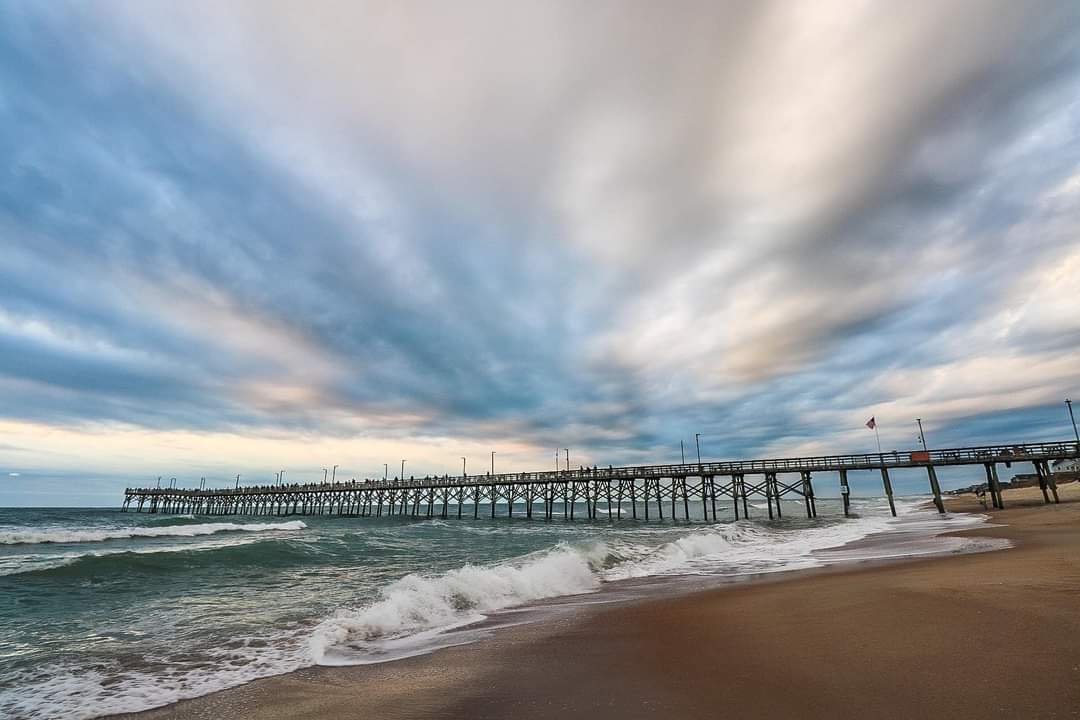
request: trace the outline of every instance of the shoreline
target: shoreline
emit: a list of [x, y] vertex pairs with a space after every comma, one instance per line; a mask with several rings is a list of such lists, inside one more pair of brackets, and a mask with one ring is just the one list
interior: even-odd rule
[[511, 628], [475, 642], [390, 662], [352, 667], [311, 667], [142, 712], [107, 717], [140, 720], [203, 718], [459, 718], [548, 717], [554, 712], [575, 717], [715, 717], [720, 710], [739, 717], [901, 717], [951, 715], [959, 717], [1069, 717], [1080, 704], [1080, 498], [1080, 483], [1062, 486], [1062, 506], [1021, 506], [1039, 492], [1028, 488], [1008, 492], [1005, 511], [984, 511], [972, 497], [949, 497], [950, 510], [991, 515], [991, 524], [946, 534], [1009, 539], [1015, 547], [1003, 551], [850, 562], [782, 573], [671, 596], [600, 604]]

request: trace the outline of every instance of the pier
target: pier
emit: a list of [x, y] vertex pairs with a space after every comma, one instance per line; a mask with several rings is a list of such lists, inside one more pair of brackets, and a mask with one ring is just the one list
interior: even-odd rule
[[126, 488], [122, 511], [208, 515], [249, 515], [254, 516], [329, 515], [356, 517], [408, 516], [413, 517], [479, 517], [482, 511], [494, 518], [500, 505], [509, 517], [596, 520], [603, 513], [609, 519], [691, 519], [691, 507], [699, 508], [705, 521], [718, 521], [718, 503], [729, 501], [734, 519], [749, 518], [750, 498], [764, 498], [769, 519], [782, 517], [781, 499], [801, 499], [807, 518], [817, 518], [814, 484], [830, 477], [839, 484], [845, 517], [850, 513], [849, 472], [867, 471], [878, 474], [892, 513], [896, 514], [890, 470], [924, 468], [932, 498], [939, 512], [945, 512], [936, 468], [955, 466], [984, 466], [988, 492], [995, 508], [1004, 508], [997, 467], [1027, 462], [1033, 465], [1045, 503], [1058, 503], [1057, 487], [1050, 465], [1057, 460], [1080, 458], [1080, 443], [1070, 441], [983, 446], [933, 450], [719, 462], [645, 465], [536, 472], [454, 476], [450, 475], [307, 484], [247, 486], [230, 489]]

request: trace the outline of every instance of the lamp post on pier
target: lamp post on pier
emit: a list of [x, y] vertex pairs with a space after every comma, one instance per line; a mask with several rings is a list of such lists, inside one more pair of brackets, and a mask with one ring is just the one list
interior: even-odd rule
[[697, 452], [697, 456], [699, 467], [701, 464], [700, 441], [700, 433], [695, 433], [695, 440]]
[[384, 481], [385, 483], [388, 479], [388, 463], [384, 463]]
[[685, 464], [685, 454], [684, 441], [681, 438], [680, 441], [681, 461], [684, 466]]
[[406, 460], [402, 458], [401, 463], [401, 470], [400, 481], [404, 483], [404, 469]]
[[569, 449], [565, 448], [564, 449], [564, 450], [566, 454], [566, 467], [568, 473], [570, 470], [569, 453]]
[[917, 418], [916, 421], [918, 426], [919, 432], [919, 438], [924, 450], [924, 451], [928, 451], [928, 447], [926, 441], [921, 420], [921, 418]]
[[462, 477], [464, 478], [467, 477], [466, 468], [466, 456], [462, 456], [461, 458], [463, 463], [462, 467], [463, 469], [463, 473]]
[[1065, 403], [1067, 406], [1070, 418], [1074, 431], [1074, 436], [1075, 434], [1077, 444], [1080, 445], [1080, 431], [1077, 430], [1077, 425], [1075, 417], [1073, 412], [1072, 403], [1070, 399], [1066, 398]]
[[332, 483], [336, 481], [336, 468], [339, 466], [335, 464], [332, 467], [331, 481]]
[[324, 473], [324, 477], [323, 484], [325, 485], [327, 481], [328, 471], [328, 469], [324, 467], [323, 469]]
[[284, 486], [285, 471], [286, 470], [282, 469], [279, 474], [280, 482], [281, 485]]
[[240, 479], [240, 474], [237, 474], [236, 478], [235, 487], [238, 491]]
[[491, 451], [491, 473], [493, 476], [495, 475], [494, 462], [496, 451]]

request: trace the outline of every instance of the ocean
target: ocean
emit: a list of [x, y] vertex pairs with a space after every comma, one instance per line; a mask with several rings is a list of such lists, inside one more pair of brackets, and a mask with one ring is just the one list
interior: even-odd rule
[[839, 500], [818, 499], [819, 519], [807, 520], [799, 502], [784, 502], [784, 519], [768, 522], [763, 505], [755, 505], [756, 519], [723, 523], [615, 520], [436, 519], [305, 517], [258, 518], [149, 515], [106, 509], [0, 509], [0, 717], [16, 719], [87, 718], [154, 707], [315, 664], [338, 665], [381, 662], [473, 640], [500, 624], [529, 620], [520, 609], [557, 603], [564, 609], [612, 596], [621, 599], [648, 592], [680, 592], [689, 577], [696, 587], [767, 573], [884, 557], [993, 549], [1002, 543], [940, 535], [984, 520], [973, 515], [942, 515], [922, 509], [921, 498], [899, 500], [900, 518], [891, 518], [884, 500], [855, 498], [852, 518], [843, 518]]

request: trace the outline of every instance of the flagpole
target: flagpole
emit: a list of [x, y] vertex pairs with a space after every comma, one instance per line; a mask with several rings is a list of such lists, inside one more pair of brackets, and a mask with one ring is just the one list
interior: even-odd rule
[[876, 420], [875, 421], [875, 425], [874, 429], [878, 447], [879, 455], [882, 455], [882, 451], [881, 446], [879, 432], [878, 432]]

